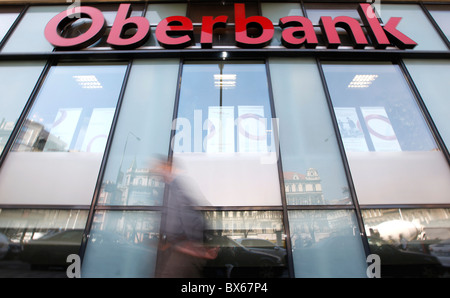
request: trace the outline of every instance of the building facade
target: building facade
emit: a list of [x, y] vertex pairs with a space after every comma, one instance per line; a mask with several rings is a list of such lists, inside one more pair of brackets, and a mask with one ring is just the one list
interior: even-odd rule
[[[0, 1], [0, 262], [0, 277], [67, 277], [77, 273], [77, 266], [66, 268], [79, 260], [81, 277], [158, 277], [165, 263], [161, 247], [171, 206], [168, 180], [156, 169], [161, 160], [169, 161], [184, 180], [183, 191], [195, 200], [194, 212], [201, 214], [207, 246], [216, 248], [215, 255], [202, 261], [202, 274], [208, 277], [450, 277], [450, 123], [448, 115], [450, 111], [450, 2], [442, 1], [187, 1], [54, 1], [34, 3]], [[191, 212], [191, 207], [181, 211], [179, 219]]]

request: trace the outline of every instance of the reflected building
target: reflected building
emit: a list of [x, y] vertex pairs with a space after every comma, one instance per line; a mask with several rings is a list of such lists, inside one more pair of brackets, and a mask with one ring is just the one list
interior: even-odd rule
[[306, 175], [294, 172], [284, 172], [284, 178], [285, 188], [287, 203], [291, 205], [325, 205], [322, 189], [321, 180], [317, 170], [313, 168], [308, 168]]
[[102, 185], [102, 190], [100, 195], [98, 204], [111, 205], [142, 205], [161, 206], [163, 201], [165, 185], [161, 176], [151, 172], [151, 169], [145, 168], [138, 168], [135, 160], [131, 165], [127, 170], [124, 176], [119, 175], [118, 183], [111, 181], [105, 181]]

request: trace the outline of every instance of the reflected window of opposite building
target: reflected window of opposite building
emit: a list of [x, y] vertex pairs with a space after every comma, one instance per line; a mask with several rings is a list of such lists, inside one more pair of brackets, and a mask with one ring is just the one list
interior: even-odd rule
[[323, 64], [326, 80], [330, 93], [336, 119], [350, 166], [360, 204], [406, 204], [423, 203], [426, 197], [426, 203], [448, 203], [450, 170], [443, 154], [439, 149], [408, 85], [399, 67], [388, 63], [336, 63], [328, 62]]

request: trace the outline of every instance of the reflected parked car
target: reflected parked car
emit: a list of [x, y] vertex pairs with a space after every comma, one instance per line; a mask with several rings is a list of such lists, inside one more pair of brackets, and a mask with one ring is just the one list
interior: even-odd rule
[[256, 238], [239, 238], [241, 239], [236, 239], [236, 242], [254, 251], [258, 251], [265, 252], [271, 254], [272, 254], [281, 258], [285, 261], [287, 253], [285, 248], [279, 246], [268, 240]]
[[376, 254], [380, 256], [381, 264], [381, 277], [439, 277], [444, 271], [444, 269], [437, 258], [435, 256], [424, 253], [403, 250], [384, 241], [369, 241], [371, 252], [372, 254]]
[[441, 242], [434, 244], [430, 245], [429, 248], [430, 254], [436, 257], [442, 265], [446, 267], [450, 267], [450, 239], [448, 239]]
[[220, 248], [217, 258], [208, 262], [205, 268], [207, 276], [216, 277], [280, 277], [286, 268], [283, 258], [273, 255], [275, 254], [250, 249], [240, 244], [226, 236], [212, 236], [209, 241], [208, 244], [212, 246], [217, 246]]
[[55, 232], [51, 232], [37, 239], [29, 241], [23, 244], [23, 250], [20, 256], [20, 259], [25, 262], [31, 264], [33, 269], [42, 268], [46, 268], [52, 266], [62, 266], [64, 267], [68, 265], [67, 260], [67, 256], [71, 254], [78, 254], [82, 239], [83, 230], [65, 230], [67, 231]]

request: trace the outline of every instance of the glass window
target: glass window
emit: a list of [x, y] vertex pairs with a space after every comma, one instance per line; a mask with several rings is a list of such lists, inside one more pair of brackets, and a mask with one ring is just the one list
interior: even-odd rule
[[240, 63], [217, 62], [211, 63], [186, 63], [183, 69], [175, 137], [173, 141], [174, 161], [198, 185], [200, 190], [210, 204], [219, 206], [252, 205], [281, 205], [277, 163], [272, 124], [272, 116], [265, 65], [261, 63], [244, 62]]
[[421, 278], [426, 277], [448, 277], [448, 271], [450, 267], [450, 209], [435, 208], [437, 209], [366, 209], [362, 211], [366, 232], [369, 238], [371, 253], [380, 255], [381, 277]]
[[450, 148], [450, 128], [448, 116], [450, 112], [450, 103], [448, 100], [448, 95], [450, 91], [450, 87], [447, 82], [450, 80], [450, 63], [446, 60], [418, 60], [406, 59], [404, 62], [418, 89], [438, 129], [441, 136], [446, 144], [448, 149]]
[[156, 261], [159, 233], [159, 229], [161, 217], [159, 212], [133, 211], [96, 211], [81, 269], [81, 277], [86, 278], [147, 278], [155, 276]]
[[2, 152], [15, 126], [16, 122], [20, 115], [44, 67], [45, 62], [39, 61], [33, 62], [4, 62], [0, 63], [0, 88], [2, 91], [2, 95], [0, 98], [1, 113], [0, 111], [0, 153]]
[[286, 197], [288, 204], [301, 205], [350, 204], [352, 200], [349, 196], [347, 180], [332, 123], [323, 87], [316, 62], [311, 59], [274, 59], [269, 60], [276, 114], [279, 124], [279, 130], [280, 146], [283, 166]]
[[66, 267], [72, 263], [67, 263], [67, 257], [72, 254], [79, 254], [79, 251], [88, 214], [88, 210], [50, 210], [42, 209], [38, 210], [26, 209], [0, 209], [0, 278], [32, 278], [66, 278]]
[[4, 7], [0, 8], [0, 42], [1, 42], [16, 20], [20, 13], [22, 9], [21, 7]]
[[155, 157], [163, 156], [167, 157], [169, 147], [175, 97], [178, 77], [179, 61], [175, 60], [136, 60], [133, 64], [123, 101], [108, 160], [98, 204], [115, 205], [162, 205], [164, 185], [159, 176], [151, 173], [152, 161]]
[[67, 6], [57, 5], [59, 6], [31, 6], [26, 12], [11, 37], [10, 37], [2, 50], [5, 53], [18, 52], [22, 53], [37, 52], [50, 52], [53, 50], [53, 46], [47, 41], [43, 33], [46, 25], [55, 15], [66, 10]]
[[207, 236], [207, 242], [209, 246], [219, 248], [216, 258], [207, 261], [204, 266], [205, 272], [207, 277], [219, 278], [228, 277], [234, 278], [245, 277], [287, 277], [287, 255], [285, 243], [286, 242], [281, 212], [275, 211], [213, 211], [205, 213], [206, 223], [208, 227]]
[[[334, 18], [341, 16], [346, 16], [358, 20], [362, 26], [362, 22], [358, 12], [358, 3], [348, 3], [344, 4], [328, 3], [325, 4], [321, 3], [305, 3], [305, 5], [307, 16], [310, 19], [314, 25], [316, 34], [319, 40], [319, 45], [326, 45], [327, 43], [326, 38], [319, 25], [320, 18], [324, 16], [328, 16]], [[336, 26], [336, 31], [338, 34], [341, 41], [341, 46], [353, 46], [354, 42], [353, 42], [350, 34], [344, 29]]]
[[7, 204], [90, 205], [100, 166], [126, 68], [126, 64], [89, 65], [61, 64], [51, 68], [47, 77], [35, 101], [1, 170], [0, 189], [0, 203]]
[[355, 215], [353, 211], [347, 210], [310, 210], [306, 211], [290, 211], [288, 212], [293, 253], [295, 276], [301, 278], [361, 278], [366, 277], [366, 271], [367, 267], [366, 258]]
[[450, 41], [450, 5], [426, 5], [426, 7], [440, 28], [446, 36], [449, 41]]
[[321, 3], [305, 3], [305, 5], [307, 16], [313, 23], [314, 25], [318, 25], [319, 21], [322, 16], [330, 16], [333, 18], [340, 16], [346, 16], [354, 18], [362, 23], [360, 17], [358, 13], [358, 3], [348, 3], [344, 4], [328, 3], [325, 4]]
[[336, 118], [351, 170], [360, 204], [395, 204], [434, 203], [448, 203], [450, 190], [450, 169], [442, 153], [438, 148], [412, 93], [409, 88], [398, 66], [387, 63], [338, 63], [326, 62], [323, 66]]
[[413, 50], [423, 50], [446, 51], [448, 50], [442, 39], [433, 27], [431, 23], [419, 5], [411, 4], [381, 4], [379, 13], [384, 23], [388, 22], [389, 18], [394, 17], [401, 17], [402, 19], [397, 28], [400, 31], [419, 44]]

